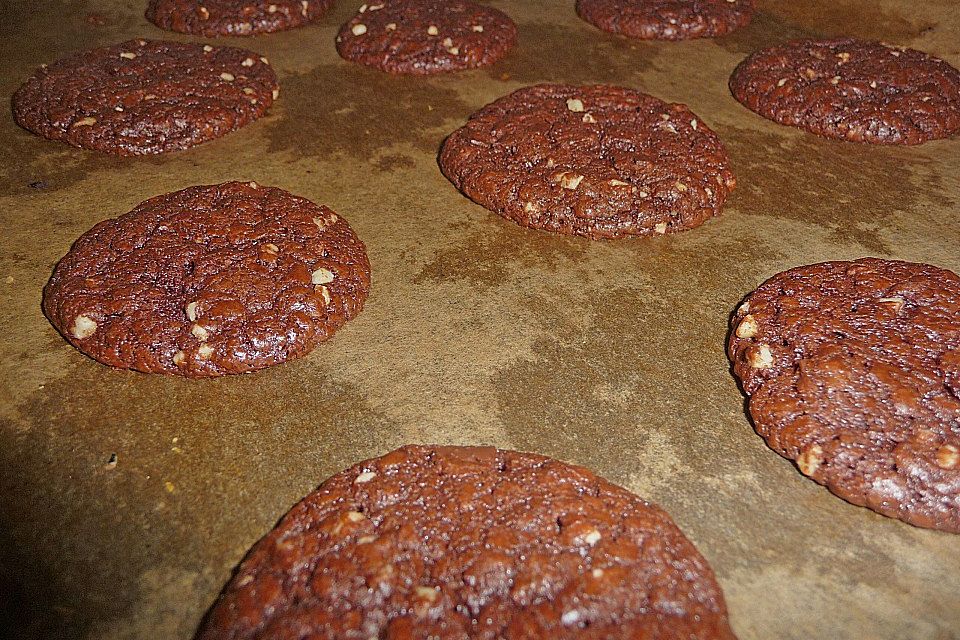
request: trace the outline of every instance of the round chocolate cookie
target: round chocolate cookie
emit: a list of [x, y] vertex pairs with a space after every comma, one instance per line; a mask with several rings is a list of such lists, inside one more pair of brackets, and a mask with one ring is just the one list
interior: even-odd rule
[[205, 377], [250, 372], [306, 354], [360, 311], [369, 290], [370, 270], [365, 248], [348, 224], [327, 208], [281, 190], [248, 183], [232, 182], [219, 185], [193, 187], [149, 199], [124, 216], [101, 222], [79, 238], [58, 265], [44, 291], [43, 310], [54, 326], [79, 350], [102, 363], [119, 368], [192, 377]]
[[728, 348], [734, 369], [750, 399], [749, 409], [757, 431], [777, 453], [795, 461], [801, 472], [848, 501], [922, 527], [960, 532], [960, 276], [929, 265], [864, 258], [853, 262], [827, 262], [793, 269], [772, 277], [751, 294], [735, 314]]
[[150, 0], [146, 13], [146, 18], [161, 28], [172, 31], [210, 37], [225, 36], [241, 36], [285, 30], [305, 25], [321, 17], [331, 5], [334, 0]]
[[750, 23], [754, 10], [754, 0], [577, 0], [576, 9], [582, 19], [605, 31], [639, 39], [674, 40], [718, 37]]
[[755, 52], [738, 65], [730, 80], [730, 88], [735, 98], [752, 111], [781, 124], [797, 127], [828, 138], [879, 144], [918, 144], [929, 140], [948, 137], [960, 129], [960, 72], [944, 61], [923, 52], [879, 43], [848, 38], [822, 41], [800, 40]]
[[523, 88], [482, 108], [444, 142], [440, 157], [441, 170], [464, 194], [483, 206], [521, 225], [555, 232], [601, 238], [670, 233], [694, 228], [718, 213], [735, 183], [725, 148], [715, 133], [683, 104], [669, 104], [651, 96], [625, 88], [603, 85], [581, 86], [546, 84]]
[[396, 74], [430, 74], [474, 68], [492, 64], [506, 55], [516, 42], [516, 26], [510, 18], [498, 10], [466, 0], [376, 0], [361, 6], [356, 16], [342, 26], [336, 40], [337, 52], [345, 59]]
[[336, 474], [291, 509], [274, 530], [253, 547], [200, 627], [199, 640], [424, 638], [435, 640], [509, 639], [733, 639], [722, 594], [707, 563], [663, 510], [583, 469], [537, 455], [484, 447], [407, 446]]
[[279, 92], [276, 76], [265, 58], [245, 49], [161, 41], [131, 40], [117, 45], [75, 53], [40, 69], [17, 90], [13, 97], [13, 114], [18, 124], [39, 135], [76, 146], [119, 155], [157, 154], [184, 149], [224, 135], [266, 114]]

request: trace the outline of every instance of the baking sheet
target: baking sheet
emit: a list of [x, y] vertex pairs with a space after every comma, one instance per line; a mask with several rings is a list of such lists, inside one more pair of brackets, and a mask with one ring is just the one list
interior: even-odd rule
[[[730, 70], [751, 50], [794, 36], [852, 34], [921, 48], [960, 66], [960, 19], [954, 1], [867, 0], [763, 1], [751, 27], [715, 41], [644, 44], [605, 34], [578, 20], [570, 0], [490, 2], [518, 21], [520, 42], [513, 54], [491, 68], [435, 78], [395, 78], [339, 60], [332, 45], [337, 28], [357, 7], [343, 0], [317, 25], [289, 32], [221, 42], [252, 48], [269, 57], [280, 75], [281, 95], [270, 116], [219, 141], [166, 157], [119, 159], [43, 140], [18, 129], [7, 111], [0, 119], [0, 480], [0, 623], [18, 638], [188, 638], [243, 554], [295, 502], [335, 470], [408, 442], [481, 443], [535, 451], [589, 467], [665, 507], [713, 565], [727, 598], [733, 626], [741, 638], [960, 639], [960, 536], [922, 530], [845, 503], [803, 477], [753, 432], [723, 350], [730, 312], [764, 278], [796, 264], [869, 255], [924, 261], [959, 271], [960, 139], [898, 150], [830, 142], [766, 121], [736, 104], [725, 87]], [[374, 286], [364, 313], [306, 358], [252, 375], [197, 382], [109, 370], [76, 352], [52, 329], [40, 312], [40, 292], [54, 265], [80, 233], [156, 194], [233, 178], [276, 185], [330, 206], [349, 221], [369, 247]], [[597, 242], [524, 230], [470, 203], [442, 177], [435, 162], [440, 141], [474, 110], [513, 89], [538, 81], [615, 82], [690, 105], [727, 143], [739, 184], [722, 216], [695, 231], [663, 238]], [[0, 4], [1, 89], [8, 96], [40, 64], [79, 49], [137, 37], [202, 40], [166, 33], [144, 21], [142, 0], [13, 1]]]

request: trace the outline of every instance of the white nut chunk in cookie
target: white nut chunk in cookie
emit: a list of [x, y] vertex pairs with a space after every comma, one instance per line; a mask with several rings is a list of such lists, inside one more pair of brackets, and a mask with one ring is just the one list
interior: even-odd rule
[[354, 481], [356, 483], [360, 484], [369, 482], [375, 478], [377, 474], [372, 471], [367, 471], [358, 475]]
[[823, 451], [819, 444], [814, 444], [803, 451], [798, 457], [796, 461], [799, 469], [805, 476], [812, 476], [817, 470], [823, 462]]
[[936, 456], [937, 465], [941, 468], [949, 470], [957, 468], [960, 464], [960, 448], [951, 444], [945, 444], [938, 448]]
[[335, 274], [329, 269], [321, 267], [313, 271], [311, 278], [312, 284], [317, 285], [327, 284], [331, 282], [335, 279]]
[[752, 315], [748, 314], [741, 320], [736, 329], [735, 333], [738, 338], [744, 339], [756, 336], [759, 331], [759, 326], [756, 320]]
[[96, 321], [86, 315], [81, 314], [75, 318], [70, 331], [72, 336], [77, 339], [83, 339], [93, 335], [96, 331], [98, 326]]
[[774, 359], [769, 345], [761, 344], [754, 348], [747, 349], [748, 361], [751, 367], [757, 369], [767, 369], [772, 367], [774, 363]]

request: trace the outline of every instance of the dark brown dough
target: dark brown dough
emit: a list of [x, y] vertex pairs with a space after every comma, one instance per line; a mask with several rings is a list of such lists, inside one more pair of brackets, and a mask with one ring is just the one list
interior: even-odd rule
[[795, 268], [772, 277], [751, 294], [735, 315], [728, 348], [735, 372], [750, 398], [749, 409], [757, 431], [777, 453], [795, 461], [800, 471], [844, 499], [918, 526], [960, 533], [960, 337], [960, 278], [953, 273], [930, 265], [863, 258], [854, 262], [830, 262]]
[[754, 10], [753, 0], [577, 0], [576, 9], [582, 19], [605, 31], [639, 39], [676, 40], [717, 37], [747, 25], [751, 20]]
[[146, 13], [146, 18], [161, 28], [172, 31], [209, 37], [228, 36], [243, 36], [292, 29], [312, 22], [323, 16], [334, 0], [150, 0]]
[[344, 59], [398, 74], [430, 74], [474, 68], [492, 64], [506, 55], [516, 43], [516, 26], [510, 18], [496, 9], [465, 0], [376, 0], [361, 6], [356, 16], [342, 26], [336, 40], [337, 51]]
[[482, 108], [444, 142], [440, 157], [440, 168], [456, 187], [479, 204], [519, 224], [555, 232], [601, 238], [670, 233], [692, 229], [718, 213], [736, 181], [728, 166], [728, 155], [717, 135], [684, 105], [668, 103], [631, 89], [604, 85], [581, 86], [548, 84], [523, 88]]
[[707, 563], [663, 510], [585, 470], [537, 455], [479, 447], [408, 446], [337, 473], [290, 510], [275, 529], [254, 546], [206, 618], [199, 640], [367, 640], [371, 638], [398, 640], [495, 640], [592, 639], [733, 640], [722, 594]]
[[161, 41], [131, 40], [121, 44], [75, 53], [37, 71], [13, 96], [13, 113], [18, 124], [39, 135], [80, 147], [118, 155], [156, 154], [180, 150], [220, 137], [265, 115], [279, 92], [276, 76], [265, 58], [246, 49]]
[[944, 61], [920, 51], [873, 42], [846, 38], [826, 41], [799, 40], [753, 53], [736, 68], [730, 80], [730, 88], [735, 98], [754, 112], [781, 124], [797, 127], [825, 137], [858, 142], [881, 144], [918, 144], [930, 140], [948, 137], [960, 129], [960, 72]]
[[44, 291], [43, 310], [54, 326], [80, 351], [112, 367], [193, 377], [205, 377], [249, 372], [304, 355], [361, 311], [369, 289], [370, 271], [364, 246], [346, 222], [328, 209], [279, 189], [232, 181], [219, 185], [193, 187], [147, 200], [123, 216], [102, 222], [80, 237], [58, 265]]

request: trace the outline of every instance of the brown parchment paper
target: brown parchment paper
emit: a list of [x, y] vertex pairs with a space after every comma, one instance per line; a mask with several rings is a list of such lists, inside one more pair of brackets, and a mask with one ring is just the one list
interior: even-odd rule
[[[729, 315], [744, 295], [770, 275], [794, 265], [868, 255], [925, 261], [960, 272], [960, 139], [907, 148], [872, 147], [826, 141], [764, 120], [737, 104], [726, 89], [729, 72], [751, 50], [794, 36], [851, 34], [921, 48], [960, 66], [960, 13], [954, 0], [764, 0], [751, 26], [717, 41], [642, 43], [604, 34], [576, 18], [572, 0], [491, 1], [518, 21], [519, 48], [493, 68], [433, 78], [398, 78], [344, 62], [334, 53], [334, 34], [360, 2], [343, 0], [317, 25], [288, 32], [226, 41], [268, 55], [280, 75], [281, 96], [269, 116], [221, 140], [161, 158], [114, 158], [40, 139], [16, 127], [7, 109], [0, 120], [0, 625], [16, 638], [188, 638], [244, 553], [295, 502], [335, 470], [408, 442], [481, 443], [535, 451], [589, 467], [665, 507], [713, 565], [728, 600], [733, 625], [741, 639], [960, 639], [960, 536], [918, 529], [843, 502], [801, 475], [754, 434], [724, 352]], [[41, 315], [39, 296], [53, 266], [82, 232], [156, 194], [230, 179], [257, 180], [324, 203], [346, 217], [367, 244], [374, 286], [365, 312], [307, 358], [252, 375], [200, 382], [109, 370], [70, 348]], [[723, 215], [691, 233], [651, 239], [594, 242], [521, 229], [469, 202], [442, 177], [435, 162], [440, 141], [474, 110], [511, 90], [538, 81], [622, 83], [689, 106], [726, 141], [739, 184]], [[75, 50], [139, 37], [202, 40], [163, 32], [144, 21], [144, 0], [7, 1], [0, 4], [0, 93], [8, 97], [37, 66]]]

